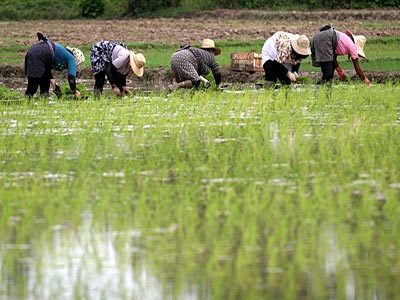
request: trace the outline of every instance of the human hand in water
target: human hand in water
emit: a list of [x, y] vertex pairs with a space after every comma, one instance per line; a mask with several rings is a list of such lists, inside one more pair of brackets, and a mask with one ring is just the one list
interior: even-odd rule
[[62, 94], [61, 88], [56, 84], [56, 80], [54, 79], [50, 79], [50, 83], [54, 93], [57, 97], [60, 97]]
[[130, 93], [129, 89], [127, 88], [129, 87], [123, 86], [122, 89], [122, 93], [125, 95], [129, 95]]
[[117, 96], [121, 96], [121, 92], [120, 89], [116, 86], [114, 86], [113, 85], [112, 90]]
[[62, 93], [61, 88], [57, 85], [55, 85], [55, 87], [53, 89], [54, 94], [58, 97], [61, 97]]
[[296, 82], [297, 79], [295, 74], [293, 72], [289, 71], [288, 71], [287, 75], [291, 82]]
[[210, 85], [209, 81], [205, 78], [202, 76], [200, 76], [200, 79], [203, 83], [205, 88], [208, 88]]
[[343, 70], [339, 67], [337, 68], [336, 69], [336, 70], [338, 74], [340, 80], [344, 80], [346, 77]]
[[74, 95], [76, 99], [80, 99], [81, 97], [81, 95], [79, 91], [77, 89], [74, 94]]
[[372, 85], [370, 81], [367, 77], [364, 78], [364, 82], [367, 86], [371, 86]]

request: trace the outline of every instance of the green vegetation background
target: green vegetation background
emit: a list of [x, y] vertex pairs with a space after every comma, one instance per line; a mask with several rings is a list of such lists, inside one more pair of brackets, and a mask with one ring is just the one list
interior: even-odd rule
[[302, 0], [298, 1], [290, 0], [217, 0], [215, 1], [207, 0], [119, 0], [5, 0], [0, 8], [0, 20], [44, 19], [71, 19], [84, 17], [87, 18], [117, 18], [125, 16], [150, 17], [153, 16], [178, 16], [184, 14], [188, 14], [206, 9], [225, 8], [240, 8], [255, 9], [264, 8], [273, 9], [277, 8], [282, 9], [304, 9], [325, 8], [329, 9], [340, 8], [362, 8], [385, 7], [392, 7], [400, 5], [400, 0], [364, 0], [360, 1], [348, 0]]

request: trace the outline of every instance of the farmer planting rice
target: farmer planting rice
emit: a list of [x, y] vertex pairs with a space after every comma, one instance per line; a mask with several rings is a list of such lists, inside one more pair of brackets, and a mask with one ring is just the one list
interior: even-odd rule
[[310, 45], [309, 39], [304, 35], [299, 35], [281, 31], [278, 31], [266, 40], [262, 49], [262, 63], [265, 73], [265, 87], [272, 87], [278, 80], [284, 85], [289, 85], [297, 80], [301, 61], [311, 54], [309, 47]]
[[202, 76], [207, 75], [211, 71], [218, 87], [221, 82], [221, 73], [220, 68], [214, 57], [221, 53], [221, 49], [215, 46], [214, 40], [208, 39], [204, 39], [200, 48], [192, 47], [189, 44], [182, 47], [173, 54], [171, 58], [171, 68], [177, 83], [171, 84], [168, 87], [171, 92], [177, 89], [195, 86], [195, 87], [199, 86], [202, 81], [207, 88], [210, 84], [209, 81]]
[[77, 65], [78, 65], [85, 61], [82, 51], [76, 48], [69, 47], [65, 47], [60, 44], [51, 41], [41, 33], [37, 33], [39, 42], [31, 47], [28, 51], [25, 58], [25, 74], [28, 79], [28, 85], [25, 94], [30, 97], [35, 94], [40, 85], [40, 94], [43, 95], [47, 94], [51, 85], [54, 92], [57, 96], [61, 96], [61, 90], [53, 76], [52, 69], [60, 71], [64, 69], [68, 69], [68, 82], [71, 90], [75, 97], [80, 98], [80, 93], [76, 88], [76, 83]]
[[349, 30], [342, 32], [335, 29], [330, 25], [325, 25], [319, 29], [319, 30], [314, 36], [312, 40], [312, 61], [314, 66], [321, 68], [322, 76], [321, 82], [331, 82], [336, 68], [336, 70], [340, 79], [345, 79], [346, 77], [342, 69], [338, 63], [337, 58], [338, 55], [348, 55], [352, 60], [356, 72], [360, 78], [367, 86], [372, 85], [362, 70], [359, 62], [359, 58], [365, 58], [364, 48], [366, 41], [366, 37], [361, 35], [353, 35]]
[[92, 70], [95, 78], [94, 93], [96, 97], [99, 97], [103, 91], [106, 76], [112, 88], [112, 90], [117, 96], [121, 96], [125, 94], [129, 94], [129, 91], [126, 85], [126, 78], [132, 71], [137, 77], [142, 77], [144, 73], [144, 68], [146, 61], [144, 55], [141, 53], [135, 53], [127, 49], [127, 47], [123, 43], [110, 41], [100, 41], [92, 46], [90, 55]]

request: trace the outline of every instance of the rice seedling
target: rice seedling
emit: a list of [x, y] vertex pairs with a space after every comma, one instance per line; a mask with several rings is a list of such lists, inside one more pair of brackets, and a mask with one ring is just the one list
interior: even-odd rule
[[15, 103], [0, 102], [0, 296], [7, 298], [60, 298], [181, 299], [261, 299], [381, 298], [394, 299], [399, 294], [400, 244], [396, 230], [400, 228], [400, 171], [400, 120], [399, 85], [374, 85], [369, 89], [360, 84], [351, 86], [313, 87], [296, 87], [291, 89], [265, 90], [176, 92], [172, 94], [138, 93], [131, 97], [94, 99], [90, 96], [84, 101], [49, 100], [36, 98]]

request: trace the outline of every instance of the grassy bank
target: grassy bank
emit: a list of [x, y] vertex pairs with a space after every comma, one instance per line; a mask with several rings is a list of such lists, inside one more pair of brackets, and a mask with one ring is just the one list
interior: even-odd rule
[[[365, 50], [368, 60], [362, 60], [361, 64], [364, 69], [368, 71], [396, 71], [400, 70], [400, 53], [398, 50], [400, 47], [400, 38], [396, 37], [384, 37], [380, 38], [372, 38], [368, 40]], [[172, 54], [180, 45], [168, 45], [153, 43], [129, 43], [129, 40], [126, 45], [136, 51], [141, 51], [145, 54], [148, 67], [170, 67], [170, 58]], [[261, 50], [264, 40], [259, 40], [252, 42], [221, 40], [216, 40], [216, 44], [222, 49], [222, 54], [216, 58], [220, 65], [225, 66], [230, 66], [230, 54], [233, 52], [257, 52], [261, 53]], [[0, 54], [2, 58], [2, 62], [11, 65], [22, 65], [28, 46], [23, 46], [3, 45], [0, 49]], [[90, 45], [85, 45], [80, 48], [84, 51], [86, 59], [84, 66], [90, 67]], [[316, 71], [317, 69], [313, 67], [309, 58], [304, 61], [302, 66], [302, 70], [309, 71]], [[352, 63], [345, 57], [339, 57], [339, 60], [345, 69], [353, 69]]]

